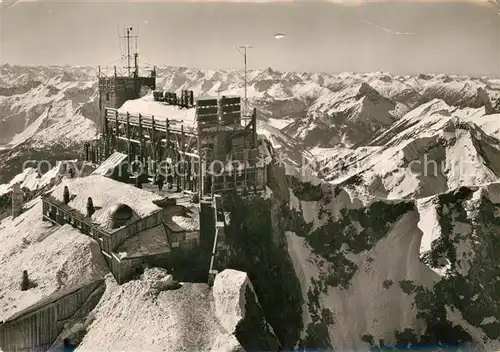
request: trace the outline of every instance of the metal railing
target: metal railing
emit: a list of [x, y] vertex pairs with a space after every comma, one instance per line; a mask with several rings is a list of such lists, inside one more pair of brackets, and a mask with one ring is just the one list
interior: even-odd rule
[[224, 222], [219, 220], [219, 214], [218, 205], [220, 206], [221, 196], [213, 194], [213, 201], [212, 199], [214, 213], [215, 227], [215, 231], [214, 242], [212, 250], [209, 271], [209, 275], [208, 280], [210, 285], [212, 284], [215, 277], [219, 271], [214, 268], [214, 264], [217, 248], [219, 235], [220, 235], [219, 231], [223, 231], [224, 227]]

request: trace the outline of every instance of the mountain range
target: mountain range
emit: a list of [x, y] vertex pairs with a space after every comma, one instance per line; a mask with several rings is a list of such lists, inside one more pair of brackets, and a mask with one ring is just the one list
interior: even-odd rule
[[[256, 298], [260, 322], [264, 316], [267, 336], [282, 349], [309, 348], [362, 349], [398, 345], [458, 345], [487, 350], [500, 349], [500, 298], [498, 262], [500, 223], [500, 79], [436, 74], [398, 76], [383, 72], [338, 74], [280, 72], [270, 69], [248, 71], [248, 106], [257, 109], [259, 130], [274, 160], [268, 169], [268, 187], [266, 198], [230, 201], [231, 220], [228, 228], [229, 250], [224, 266], [247, 274]], [[81, 143], [94, 137], [98, 121], [96, 69], [88, 67], [25, 67], [5, 65], [0, 67], [0, 146], [0, 197], [7, 197], [15, 176], [30, 191], [53, 186], [60, 171], [57, 161], [81, 158]], [[195, 95], [243, 95], [243, 70], [208, 70], [162, 66], [157, 69], [157, 86], [168, 91], [194, 90]], [[15, 234], [26, 225], [39, 223], [27, 212], [26, 219], [15, 224], [8, 218], [0, 221], [0, 239], [14, 243], [0, 254], [0, 263], [15, 257], [17, 264], [43, 250], [43, 259], [58, 251], [57, 244], [76, 254], [75, 241], [28, 231], [18, 239]], [[115, 330], [100, 330], [113, 320], [124, 326], [138, 315], [117, 315], [108, 307], [121, 304], [127, 312], [125, 297], [137, 295], [129, 307], [154, 306], [145, 295], [144, 282], [131, 283], [117, 293], [109, 292], [94, 313], [98, 315], [81, 347], [88, 347], [96, 341], [105, 341]], [[55, 168], [42, 179], [32, 170], [22, 172], [22, 160], [41, 159], [52, 161]], [[86, 260], [80, 266], [95, 276], [102, 269]], [[190, 297], [199, 297], [205, 290], [192, 287]], [[83, 241], [87, 252], [93, 254], [91, 240]], [[257, 350], [271, 345], [253, 345]]]

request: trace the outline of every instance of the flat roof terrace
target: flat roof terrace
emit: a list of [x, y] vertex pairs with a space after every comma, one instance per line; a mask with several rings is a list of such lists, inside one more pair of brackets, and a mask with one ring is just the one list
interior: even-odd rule
[[50, 195], [60, 202], [63, 202], [64, 187], [67, 186], [70, 194], [70, 200], [68, 206], [85, 215], [86, 211], [88, 197], [91, 197], [96, 211], [92, 216], [92, 222], [107, 229], [108, 219], [116, 205], [121, 204], [126, 204], [131, 208], [139, 218], [144, 218], [153, 214], [163, 209], [152, 202], [163, 199], [158, 195], [138, 188], [132, 185], [122, 183], [100, 175], [91, 175], [86, 177], [73, 179], [64, 179], [62, 183], [56, 187]]
[[169, 124], [169, 131], [175, 133], [179, 133], [183, 132], [187, 136], [196, 134], [199, 126], [206, 132], [215, 131], [233, 131], [244, 130], [244, 126], [241, 125], [241, 106], [239, 97], [226, 97], [220, 107], [217, 98], [211, 98], [197, 99], [195, 107], [183, 107], [166, 103], [161, 101], [156, 101], [152, 95], [147, 95], [141, 98], [127, 101], [118, 109], [106, 108], [106, 120], [132, 126], [141, 126], [144, 128], [152, 128], [154, 123], [154, 129], [160, 131], [166, 131], [166, 125], [167, 119]]
[[152, 115], [159, 118], [167, 118], [180, 121], [184, 123], [194, 125], [196, 122], [196, 108], [182, 108], [179, 106], [166, 104], [166, 103], [155, 101], [152, 96], [149, 95], [142, 98], [133, 100], [128, 100], [117, 110], [121, 114], [131, 113], [138, 114]]

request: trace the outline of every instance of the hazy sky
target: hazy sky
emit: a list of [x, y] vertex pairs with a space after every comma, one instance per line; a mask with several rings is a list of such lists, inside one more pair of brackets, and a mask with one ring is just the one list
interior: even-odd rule
[[[493, 7], [469, 3], [369, 3], [347, 6], [330, 3], [307, 2], [265, 3], [185, 3], [43, 2], [21, 2], [9, 7], [9, 0], [2, 3], [1, 24], [1, 62], [10, 64], [95, 65], [112, 65], [122, 54], [118, 39], [118, 26], [134, 25], [139, 27], [139, 50], [141, 63], [210, 68], [242, 67], [242, 57], [234, 50], [235, 45], [252, 45], [248, 58], [249, 68], [267, 68], [295, 71], [363, 72], [380, 70], [401, 74], [424, 72], [440, 72], [479, 75], [500, 75], [500, 17]], [[278, 40], [272, 37], [277, 32], [284, 32], [288, 37]], [[391, 31], [413, 34], [392, 34]]]

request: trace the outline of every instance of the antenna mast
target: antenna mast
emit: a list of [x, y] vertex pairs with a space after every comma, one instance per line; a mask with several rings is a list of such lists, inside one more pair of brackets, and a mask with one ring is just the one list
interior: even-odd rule
[[139, 30], [139, 26], [137, 26], [137, 35], [135, 36], [134, 59], [134, 64], [135, 68], [134, 77], [138, 77], [139, 75], [138, 56], [138, 43], [137, 45], [138, 40]]
[[[132, 36], [133, 27], [127, 27], [126, 30], [126, 35], [120, 37], [126, 39], [127, 43], [127, 64], [126, 69], [127, 67], [128, 76], [131, 77], [131, 68], [132, 70], [131, 61], [132, 58], [131, 53], [131, 39], [137, 39], [137, 36]], [[135, 66], [135, 74], [138, 74], [137, 65], [137, 58], [138, 54], [136, 53], [134, 54]]]
[[[236, 47], [236, 50], [243, 56], [244, 60], [244, 95], [245, 93], [244, 102], [244, 118], [246, 119], [248, 114], [247, 103], [248, 99], [247, 98], [247, 49], [249, 49], [253, 47], [250, 45], [244, 45]], [[243, 51], [240, 50], [243, 49]]]

